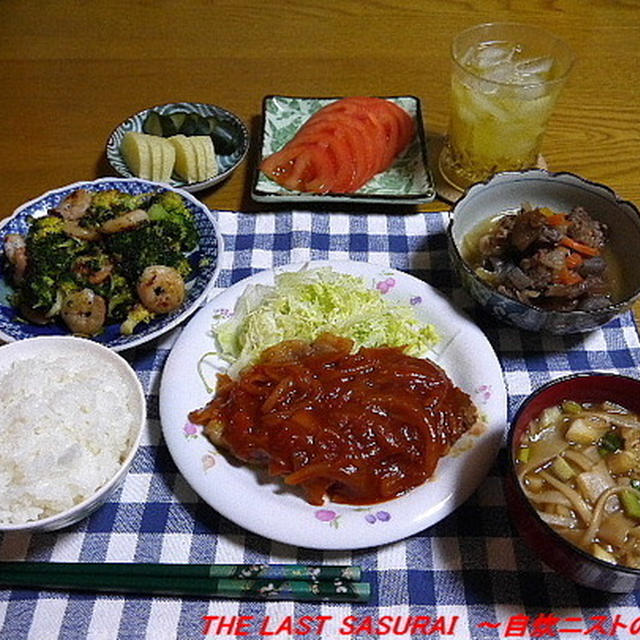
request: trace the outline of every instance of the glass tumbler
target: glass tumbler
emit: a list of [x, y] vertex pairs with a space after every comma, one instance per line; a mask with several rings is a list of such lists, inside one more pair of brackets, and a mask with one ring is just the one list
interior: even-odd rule
[[572, 51], [563, 41], [540, 28], [518, 23], [488, 23], [472, 27], [460, 33], [453, 41], [451, 52], [453, 63], [451, 82], [451, 112], [448, 134], [439, 161], [439, 168], [444, 178], [456, 189], [463, 190], [473, 183], [484, 180], [498, 171], [527, 169], [536, 166], [545, 130], [555, 104], [575, 60]]

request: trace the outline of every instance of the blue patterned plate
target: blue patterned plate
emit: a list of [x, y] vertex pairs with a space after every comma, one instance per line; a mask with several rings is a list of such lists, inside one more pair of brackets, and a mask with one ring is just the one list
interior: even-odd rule
[[[257, 169], [252, 190], [252, 198], [259, 202], [352, 202], [390, 204], [419, 204], [433, 201], [436, 194], [432, 177], [428, 167], [426, 141], [423, 126], [420, 100], [413, 96], [385, 97], [404, 108], [415, 121], [415, 138], [389, 169], [376, 175], [357, 192], [349, 194], [323, 194], [292, 191], [277, 184]], [[262, 137], [261, 160], [282, 148], [292, 138], [311, 115], [328, 104], [335, 102], [338, 98], [311, 98], [273, 95], [264, 97], [262, 119], [263, 126]]]
[[249, 145], [249, 133], [246, 126], [239, 117], [227, 110], [217, 106], [208, 104], [188, 102], [181, 102], [155, 106], [141, 111], [131, 116], [117, 127], [111, 134], [107, 142], [106, 149], [107, 160], [111, 166], [119, 175], [129, 178], [135, 177], [124, 160], [120, 152], [120, 145], [125, 134], [129, 131], [142, 132], [143, 124], [149, 112], [154, 111], [161, 115], [179, 112], [190, 113], [195, 113], [206, 117], [215, 116], [218, 120], [231, 126], [238, 132], [241, 138], [241, 144], [233, 154], [225, 155], [217, 154], [218, 174], [208, 180], [189, 184], [183, 181], [174, 179], [170, 182], [171, 186], [178, 187], [190, 192], [196, 192], [212, 186], [228, 178], [246, 156]]
[[[48, 209], [54, 207], [72, 192], [81, 188], [96, 191], [115, 189], [134, 195], [152, 191], [172, 191], [181, 195], [190, 211], [194, 214], [200, 237], [200, 245], [188, 256], [191, 264], [199, 264], [204, 257], [210, 259], [195, 271], [195, 275], [187, 282], [187, 292], [185, 301], [181, 308], [171, 313], [158, 317], [147, 324], [139, 325], [132, 335], [121, 335], [118, 324], [108, 325], [103, 333], [92, 339], [117, 351], [128, 349], [142, 344], [157, 337], [173, 328], [193, 314], [204, 301], [217, 276], [219, 269], [219, 254], [223, 247], [222, 239], [216, 223], [207, 207], [191, 195], [179, 189], [139, 179], [103, 178], [93, 181], [79, 182], [50, 191], [18, 208], [11, 216], [0, 223], [0, 246], [4, 245], [4, 237], [10, 233], [26, 233], [28, 229], [28, 218], [45, 215]], [[0, 339], [9, 342], [42, 335], [68, 335], [69, 331], [61, 324], [40, 326], [19, 319], [16, 309], [11, 306], [9, 297], [13, 291], [6, 279], [2, 261], [0, 258]]]

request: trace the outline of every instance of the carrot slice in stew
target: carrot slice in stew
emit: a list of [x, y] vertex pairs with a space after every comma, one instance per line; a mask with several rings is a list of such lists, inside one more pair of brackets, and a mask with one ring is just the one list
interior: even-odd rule
[[574, 240], [568, 236], [564, 236], [560, 241], [560, 245], [561, 244], [580, 253], [591, 257], [596, 256], [600, 254], [600, 250], [596, 248], [589, 246]]

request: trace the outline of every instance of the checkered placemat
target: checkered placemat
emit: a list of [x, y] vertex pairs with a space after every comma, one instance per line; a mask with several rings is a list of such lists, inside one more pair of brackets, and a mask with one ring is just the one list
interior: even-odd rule
[[[352, 552], [320, 552], [278, 544], [238, 528], [202, 502], [179, 475], [162, 440], [158, 414], [159, 373], [179, 330], [128, 355], [147, 391], [150, 420], [139, 453], [120, 493], [90, 518], [59, 533], [0, 536], [0, 560], [245, 563], [250, 562], [361, 564], [375, 591], [369, 605], [240, 602], [236, 601], [78, 594], [0, 590], [0, 640], [117, 639], [265, 638], [315, 637], [324, 639], [381, 637], [400, 638], [449, 637], [457, 640], [517, 637], [630, 638], [640, 634], [640, 595], [615, 596], [579, 588], [540, 564], [513, 531], [506, 514], [503, 491], [504, 456], [500, 455], [486, 481], [462, 507], [438, 524], [403, 541], [383, 547]], [[444, 214], [380, 215], [352, 215], [309, 213], [247, 214], [217, 213], [225, 244], [217, 291], [257, 271], [279, 265], [313, 259], [360, 260], [408, 271], [444, 292], [480, 326], [496, 350], [503, 366], [511, 417], [525, 396], [546, 381], [574, 371], [596, 370], [639, 375], [640, 342], [630, 313], [586, 336], [558, 337], [527, 334], [497, 323], [473, 305], [459, 288], [448, 261]], [[213, 616], [207, 629], [203, 616]], [[235, 626], [243, 615], [245, 627]]]

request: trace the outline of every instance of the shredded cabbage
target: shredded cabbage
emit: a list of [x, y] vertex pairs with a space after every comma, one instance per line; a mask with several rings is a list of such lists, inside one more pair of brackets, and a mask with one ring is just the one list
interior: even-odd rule
[[409, 355], [421, 357], [440, 339], [434, 325], [421, 325], [410, 306], [393, 303], [384, 298], [379, 290], [370, 288], [362, 278], [333, 271], [331, 266], [278, 274], [275, 278], [275, 286], [250, 285], [238, 300], [232, 317], [212, 329], [222, 351], [220, 355], [231, 364], [228, 372], [233, 378], [245, 367], [254, 363], [265, 349], [285, 340], [297, 339], [310, 342], [325, 331], [354, 340], [354, 351], [361, 347], [404, 346]]

